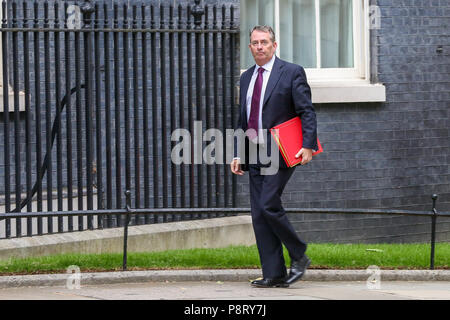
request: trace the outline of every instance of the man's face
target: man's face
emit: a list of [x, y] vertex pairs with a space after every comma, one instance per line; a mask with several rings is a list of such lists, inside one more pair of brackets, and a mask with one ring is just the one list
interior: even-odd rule
[[270, 37], [270, 33], [257, 30], [254, 30], [251, 35], [249, 47], [251, 51], [255, 61], [257, 65], [262, 66], [271, 60], [276, 50], [277, 46], [277, 42], [272, 42]]

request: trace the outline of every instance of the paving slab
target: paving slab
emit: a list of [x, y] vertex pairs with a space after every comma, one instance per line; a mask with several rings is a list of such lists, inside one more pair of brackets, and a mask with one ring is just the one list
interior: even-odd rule
[[450, 282], [446, 281], [382, 281], [378, 289], [372, 289], [368, 287], [367, 282], [361, 281], [331, 281], [327, 282], [301, 281], [287, 288], [278, 288], [264, 289], [251, 287], [248, 281], [233, 282], [211, 281], [174, 281], [156, 282], [151, 281], [139, 283], [127, 283], [88, 285], [81, 285], [78, 289], [65, 286], [0, 288], [0, 300], [450, 300]]

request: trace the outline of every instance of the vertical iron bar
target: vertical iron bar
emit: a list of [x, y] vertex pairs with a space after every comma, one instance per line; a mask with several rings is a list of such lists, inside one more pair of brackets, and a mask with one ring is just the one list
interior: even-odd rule
[[[77, 30], [75, 33], [75, 61], [76, 95], [76, 136], [77, 158], [77, 206], [78, 210], [83, 210], [84, 205], [83, 202], [84, 193], [83, 188], [83, 140], [82, 136], [83, 122], [83, 112], [81, 104], [82, 100], [81, 95], [81, 90], [82, 86], [81, 81], [81, 42], [80, 38], [81, 32]], [[81, 214], [78, 217], [78, 231], [84, 230], [84, 218]]]
[[[181, 33], [177, 33], [178, 39], [178, 69], [179, 73], [178, 76], [179, 84], [178, 82], [179, 105], [179, 127], [185, 129], [184, 113], [185, 115], [184, 104], [184, 84], [183, 80], [184, 74], [184, 65], [183, 61], [184, 55], [183, 37], [183, 33], [179, 32]], [[185, 184], [185, 168], [186, 164], [183, 163], [180, 167], [180, 196], [181, 206], [183, 209], [186, 205]], [[181, 3], [178, 7], [178, 29], [182, 29], [182, 8]], [[184, 217], [182, 215], [181, 219]]]
[[[210, 76], [210, 50], [209, 43], [210, 33], [205, 31], [204, 38], [204, 42], [205, 76], [205, 95], [206, 99], [205, 101], [206, 123], [206, 130], [211, 129], [211, 120], [210, 85], [211, 81]], [[211, 175], [212, 165], [207, 163], [206, 177], [207, 201], [206, 207], [212, 207], [212, 190], [213, 192]], [[209, 31], [209, 22], [208, 18], [209, 14], [209, 7], [206, 5], [204, 10], [205, 14], [204, 29]], [[208, 218], [210, 215], [208, 213]]]
[[[193, 124], [193, 112], [192, 103], [193, 103], [192, 90], [192, 33], [188, 31], [187, 36], [187, 73], [188, 102], [188, 129], [191, 135], [191, 140], [190, 144], [191, 152], [191, 157], [189, 167], [189, 191], [190, 207], [193, 208], [195, 207], [194, 179], [195, 175], [194, 156], [194, 152], [193, 147], [194, 147]], [[192, 28], [191, 23], [191, 8], [188, 4], [187, 11], [187, 29], [189, 30]], [[190, 213], [187, 218], [191, 220], [192, 216]]]
[[[51, 84], [50, 44], [50, 33], [47, 29], [49, 28], [49, 5], [47, 0], [44, 3], [44, 57], [45, 79], [45, 90], [46, 112], [46, 151], [45, 162], [47, 170], [47, 211], [53, 211], [52, 198], [52, 175], [53, 171], [51, 137], [52, 125], [52, 117]], [[47, 217], [48, 233], [53, 233], [53, 217]]]
[[[172, 31], [169, 35], [169, 66], [170, 70], [169, 74], [170, 84], [170, 132], [172, 133], [176, 128], [176, 116], [175, 93], [175, 72], [174, 49], [174, 34]], [[177, 180], [176, 167], [172, 160], [170, 161], [171, 165], [171, 191], [172, 203], [171, 205], [174, 209], [177, 205]], [[169, 10], [169, 29], [174, 30], [174, 16], [173, 5], [170, 5]], [[176, 142], [171, 141], [172, 150]]]
[[[156, 52], [156, 31], [151, 34], [151, 55], [152, 91], [152, 142], [153, 164], [153, 182], [154, 204], [154, 209], [159, 207], [159, 181], [158, 146], [158, 114], [157, 109], [158, 105], [157, 92], [157, 70], [156, 61], [157, 57]], [[154, 5], [152, 4], [150, 8], [151, 29], [155, 29]]]
[[[230, 103], [231, 111], [230, 109], [231, 117], [231, 127], [235, 127], [235, 115], [240, 110], [235, 108], [235, 34], [230, 33], [230, 57], [229, 62], [230, 60]], [[237, 184], [236, 175], [232, 174], [231, 176], [232, 182], [232, 186], [231, 191], [232, 195], [232, 207], [236, 207], [236, 196]], [[234, 30], [234, 8], [231, 4], [230, 11], [230, 30]]]
[[[150, 208], [150, 178], [149, 155], [149, 122], [147, 86], [147, 42], [147, 35], [146, 31], [141, 33], [142, 41], [142, 79], [143, 101], [143, 129], [144, 151], [144, 208]], [[146, 7], [144, 3], [142, 3], [141, 8], [141, 14], [142, 18], [141, 23], [141, 28], [146, 30]], [[145, 215], [145, 223], [150, 223], [149, 215]]]
[[[130, 88], [129, 79], [129, 43], [128, 32], [123, 32], [123, 51], [124, 69], [123, 73], [124, 77], [124, 104], [125, 136], [125, 190], [131, 190], [131, 170], [130, 147], [131, 142], [130, 139], [130, 105], [129, 92]], [[123, 29], [128, 29], [128, 5], [123, 3]]]
[[[36, 127], [36, 169], [37, 175], [37, 211], [39, 212], [43, 211], [43, 206], [42, 202], [43, 198], [42, 193], [42, 185], [43, 175], [42, 160], [41, 121], [41, 110], [40, 65], [40, 47], [39, 40], [40, 34], [37, 30], [33, 35], [34, 41], [34, 71], [35, 97]], [[39, 10], [38, 1], [34, 1], [34, 22], [33, 27], [37, 29], [39, 28]], [[37, 217], [37, 234], [42, 235], [43, 230], [42, 217]]]
[[[203, 119], [202, 88], [202, 67], [201, 38], [201, 33], [195, 32], [195, 57], [196, 73], [195, 77], [196, 81], [196, 117], [197, 121], [203, 123]], [[199, 208], [203, 207], [203, 192], [200, 191], [203, 185], [203, 175], [202, 154], [202, 143], [194, 148], [193, 152], [201, 157], [198, 161], [200, 162], [197, 166], [197, 186], [198, 206]], [[200, 0], [195, 1], [196, 4], [192, 11], [194, 18], [195, 29], [200, 31], [201, 27], [201, 20], [204, 13], [203, 9], [200, 5]], [[198, 134], [202, 135], [202, 132], [198, 132]], [[197, 139], [197, 141], [201, 141], [203, 139]], [[197, 135], [197, 132], [193, 133]]]
[[[167, 109], [166, 96], [166, 65], [165, 58], [166, 60], [165, 45], [165, 32], [160, 31], [160, 63], [161, 67], [160, 71], [161, 87], [161, 126], [162, 134], [161, 138], [162, 146], [162, 155], [161, 159], [162, 163], [162, 170], [163, 192], [163, 207], [166, 208], [168, 207], [168, 184], [167, 177], [168, 179], [167, 156], [167, 138], [166, 125]], [[164, 18], [164, 6], [162, 3], [160, 6], [160, 29], [165, 29]], [[162, 221], [166, 222], [168, 216], [164, 214], [163, 216], [164, 220]]]
[[[133, 4], [132, 10], [133, 10], [132, 14], [133, 16], [132, 27], [134, 30], [132, 34], [132, 41], [133, 49], [132, 47], [133, 61], [133, 93], [134, 115], [134, 124], [133, 128], [134, 136], [134, 173], [135, 195], [135, 208], [140, 208], [140, 201], [141, 197], [140, 186], [140, 154], [139, 147], [140, 149], [139, 128], [139, 96], [138, 55], [138, 42], [137, 38], [138, 32], [134, 31], [138, 28], [137, 19], [137, 6]], [[140, 221], [141, 216], [137, 214], [136, 219], [136, 224], [141, 224]]]
[[[24, 62], [24, 75], [25, 97], [25, 107], [26, 117], [25, 121], [26, 151], [26, 185], [27, 212], [32, 212], [32, 203], [31, 199], [32, 195], [32, 170], [31, 147], [32, 143], [31, 138], [31, 132], [32, 116], [30, 102], [30, 71], [29, 42], [29, 32], [25, 30], [28, 28], [28, 15], [27, 4], [24, 0], [23, 5], [23, 28], [25, 29], [23, 33]], [[27, 236], [32, 236], [32, 218], [27, 218]]]
[[[81, 103], [82, 101], [81, 88], [82, 90], [81, 75], [81, 31], [77, 29], [74, 33], [75, 47], [75, 75], [76, 97], [76, 134], [77, 174], [77, 209], [82, 211], [84, 206], [83, 201], [84, 194], [83, 189], [83, 139], [82, 135], [83, 125], [83, 112]], [[78, 231], [84, 230], [84, 218], [81, 214], [77, 217], [78, 221]]]
[[[105, 116], [106, 138], [106, 147], [105, 145], [106, 153], [106, 208], [112, 209], [112, 152], [111, 147], [112, 147], [111, 124], [112, 121], [111, 116], [111, 102], [110, 69], [110, 55], [109, 51], [110, 43], [110, 32], [104, 32], [104, 50], [105, 72]], [[109, 10], [108, 9], [107, 3], [104, 3], [104, 27], [106, 30], [109, 26], [108, 15]], [[108, 228], [113, 227], [112, 219], [112, 215], [107, 215], [107, 224]]]
[[[11, 194], [10, 175], [11, 177], [10, 168], [10, 140], [9, 99], [9, 90], [8, 67], [8, 32], [2, 32], [2, 48], [3, 90], [3, 106], [4, 128], [4, 150], [5, 172], [5, 212], [7, 213], [11, 212]], [[5, 237], [10, 239], [10, 220], [8, 217], [5, 221]], [[2, 28], [7, 28], [8, 26], [6, 14], [3, 14], [2, 19]], [[2, 3], [2, 12], [7, 12], [7, 6], [5, 0]]]
[[[92, 36], [91, 15], [95, 9], [90, 2], [86, 1], [81, 7], [84, 23], [83, 29], [86, 30], [83, 32], [84, 38], [84, 51], [85, 85], [85, 99], [86, 143], [86, 172], [87, 180], [86, 178], [87, 200], [87, 210], [93, 210], [93, 139], [92, 135], [93, 125], [93, 115], [92, 111], [93, 97], [92, 98], [93, 90], [93, 81], [92, 72], [94, 69], [92, 55]], [[91, 231], [93, 228], [93, 215], [88, 215], [88, 227]]]
[[[121, 208], [122, 199], [121, 164], [121, 106], [120, 99], [121, 101], [120, 84], [120, 68], [119, 39], [119, 32], [114, 32], [114, 88], [115, 98], [114, 96], [115, 104], [115, 150], [116, 182], [116, 208]], [[114, 2], [114, 19], [113, 21], [114, 29], [119, 29], [118, 16], [118, 4]], [[116, 219], [117, 226], [119, 226], [121, 221], [121, 216], [117, 214]]]
[[[213, 80], [214, 112], [214, 122], [215, 128], [220, 128], [219, 99], [219, 89], [218, 85], [219, 81], [218, 58], [218, 33], [214, 31], [213, 36]], [[216, 207], [220, 207], [220, 195], [221, 179], [220, 168], [222, 167], [216, 164], [215, 167], [215, 203]], [[213, 30], [218, 31], [217, 18], [217, 7], [215, 4], [213, 7]], [[222, 134], [225, 134], [225, 127]], [[223, 166], [226, 170], [226, 164], [225, 167]], [[218, 214], [213, 214], [216, 216]]]
[[[63, 171], [62, 164], [62, 141], [61, 120], [61, 116], [60, 91], [61, 91], [60, 84], [60, 33], [57, 31], [54, 32], [55, 68], [55, 92], [56, 112], [55, 119], [57, 131], [56, 143], [57, 171], [57, 207], [59, 211], [63, 211], [63, 180], [62, 175]], [[59, 30], [59, 7], [58, 2], [54, 2], [54, 28]], [[57, 219], [58, 223], [58, 232], [63, 232], [63, 217], [59, 215]]]
[[[95, 169], [96, 173], [97, 205], [97, 209], [104, 209], [103, 202], [104, 198], [103, 181], [103, 158], [102, 126], [102, 122], [101, 83], [101, 74], [100, 51], [100, 32], [96, 31], [94, 34], [95, 79], [95, 106], [96, 128], [95, 127], [96, 135], [96, 165]], [[94, 7], [95, 11], [94, 29], [99, 29], [99, 23], [100, 19], [99, 14], [99, 6], [97, 2]], [[98, 228], [103, 229], [103, 215], [98, 215], [97, 218]]]
[[430, 270], [434, 270], [435, 256], [435, 247], [436, 227], [437, 212], [436, 207], [436, 201], [438, 197], [435, 193], [432, 196], [433, 203], [432, 210], [433, 214], [431, 218], [432, 219], [431, 238], [431, 243], [430, 262]]
[[[67, 1], [64, 5], [65, 11], [65, 22], [64, 27], [67, 31], [64, 33], [65, 49], [65, 77], [66, 105], [65, 109], [66, 111], [66, 144], [67, 148], [66, 152], [67, 162], [67, 209], [72, 212], [73, 208], [73, 175], [72, 148], [72, 122], [71, 91], [71, 59], [70, 34], [67, 30], [68, 26], [67, 27], [68, 13], [67, 11], [68, 7]], [[68, 220], [68, 231], [73, 231], [73, 217], [69, 215]]]
[[[19, 86], [19, 66], [18, 43], [18, 32], [14, 31], [12, 34], [13, 58], [13, 82], [14, 104], [14, 131], [15, 135], [14, 140], [15, 152], [14, 150], [15, 160], [15, 203], [17, 212], [21, 212], [21, 197], [22, 189], [21, 176], [22, 172], [21, 165], [21, 156], [20, 152], [21, 146], [21, 131], [20, 115]], [[18, 28], [17, 19], [17, 2], [12, 2], [12, 28]], [[21, 237], [21, 218], [16, 218], [16, 237]]]
[[[226, 74], [226, 60], [227, 62], [226, 53], [226, 32], [221, 33], [222, 49], [221, 57], [222, 59], [222, 109], [222, 113], [223, 117], [222, 122], [222, 129], [226, 131], [227, 125], [227, 112], [228, 108], [227, 101], [227, 88], [226, 81], [227, 83]], [[228, 183], [229, 177], [228, 170], [224, 169], [223, 181], [224, 187], [224, 207], [228, 207], [228, 201], [229, 197], [228, 192]], [[224, 4], [222, 7], [222, 30], [226, 29], [225, 21], [226, 23], [226, 8]], [[223, 157], [223, 162], [225, 167], [227, 166], [226, 162], [227, 156], [226, 148], [224, 148]], [[226, 146], [226, 136], [224, 133], [223, 138], [223, 146]]]

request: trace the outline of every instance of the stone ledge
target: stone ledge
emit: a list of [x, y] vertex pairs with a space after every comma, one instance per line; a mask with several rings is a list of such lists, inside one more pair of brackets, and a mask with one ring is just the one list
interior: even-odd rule
[[[134, 226], [128, 227], [128, 252], [140, 252], [161, 251], [175, 249], [208, 248], [216, 248], [234, 245], [255, 245], [255, 240], [250, 216], [234, 216], [209, 219]], [[23, 258], [68, 253], [123, 253], [123, 228], [108, 229], [76, 232], [0, 240], [0, 260], [12, 258]]]

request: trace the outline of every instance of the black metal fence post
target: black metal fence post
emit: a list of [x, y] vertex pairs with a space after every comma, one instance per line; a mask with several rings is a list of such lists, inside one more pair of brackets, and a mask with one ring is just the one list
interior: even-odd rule
[[432, 196], [433, 203], [433, 207], [432, 208], [433, 214], [431, 217], [432, 224], [431, 229], [431, 244], [430, 263], [430, 270], [434, 270], [435, 251], [435, 247], [436, 227], [437, 214], [436, 205], [436, 201], [438, 197], [435, 193]]
[[126, 200], [126, 210], [124, 226], [124, 232], [123, 253], [123, 271], [127, 271], [127, 252], [128, 232], [128, 227], [130, 219], [130, 214], [132, 213], [131, 204], [131, 194], [130, 190], [126, 190], [125, 192]]

